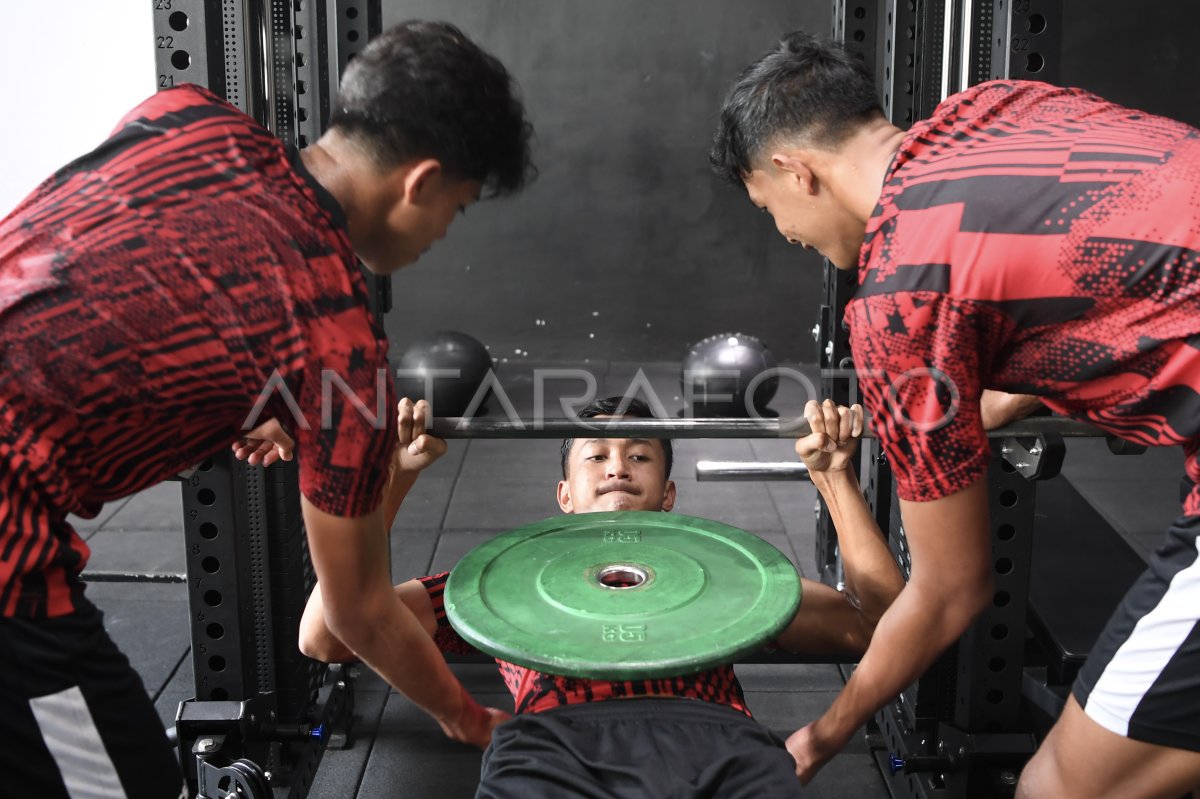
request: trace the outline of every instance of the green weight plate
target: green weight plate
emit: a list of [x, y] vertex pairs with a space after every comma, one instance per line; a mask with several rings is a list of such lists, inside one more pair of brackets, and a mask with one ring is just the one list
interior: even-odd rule
[[670, 513], [619, 511], [559, 516], [503, 533], [473, 549], [454, 567], [444, 590], [445, 609], [450, 623], [466, 641], [494, 657], [548, 673], [596, 679], [643, 679], [681, 675], [732, 661], [774, 639], [792, 619], [800, 602], [800, 583], [795, 568], [779, 550], [752, 534], [718, 522]]

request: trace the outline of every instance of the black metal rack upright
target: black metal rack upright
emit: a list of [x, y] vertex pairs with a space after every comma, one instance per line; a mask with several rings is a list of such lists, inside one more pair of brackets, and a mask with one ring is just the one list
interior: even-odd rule
[[[299, 654], [296, 643], [299, 620], [315, 579], [308, 553], [294, 465], [281, 463], [267, 470], [238, 463], [226, 452], [203, 463], [183, 481], [183, 507], [195, 698], [182, 704], [176, 722], [185, 774], [192, 796], [216, 795], [218, 784], [235, 784], [247, 795], [266, 795], [265, 791], [300, 799], [305, 796], [334, 722], [347, 717], [353, 689], [337, 671], [329, 680], [325, 667]], [[191, 82], [208, 88], [262, 123], [290, 147], [301, 148], [318, 139], [326, 128], [342, 69], [382, 27], [381, 0], [152, 0], [158, 89]], [[381, 315], [390, 307], [390, 283], [372, 276], [372, 310]]]

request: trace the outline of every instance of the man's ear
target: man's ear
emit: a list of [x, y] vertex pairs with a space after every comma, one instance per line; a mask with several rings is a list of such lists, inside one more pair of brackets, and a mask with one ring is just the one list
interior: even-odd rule
[[439, 160], [428, 158], [406, 164], [397, 169], [403, 174], [397, 176], [402, 182], [402, 188], [404, 199], [410, 204], [421, 204], [440, 183], [444, 171]]
[[815, 194], [817, 190], [817, 181], [816, 176], [811, 166], [811, 161], [805, 150], [782, 150], [773, 153], [770, 160], [773, 166], [778, 170], [779, 176], [790, 187], [799, 188], [807, 194]]
[[561, 510], [565, 513], [573, 513], [573, 503], [571, 498], [569, 485], [566, 479], [558, 482], [557, 495], [557, 500]]
[[668, 480], [665, 485], [662, 509], [665, 512], [672, 510], [676, 500], [676, 487], [673, 481]]

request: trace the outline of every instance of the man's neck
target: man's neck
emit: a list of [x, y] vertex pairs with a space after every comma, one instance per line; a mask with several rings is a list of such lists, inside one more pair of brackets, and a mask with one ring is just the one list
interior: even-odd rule
[[365, 208], [369, 208], [372, 200], [370, 191], [374, 186], [374, 173], [369, 170], [369, 162], [361, 150], [350, 140], [335, 129], [326, 132], [318, 141], [301, 150], [299, 154], [305, 167], [316, 181], [338, 202], [346, 216], [350, 237], [355, 242], [364, 218], [363, 213]]
[[313, 178], [344, 207], [348, 198], [344, 197], [345, 187], [340, 185], [338, 160], [334, 154], [326, 145], [326, 137], [322, 137], [320, 140], [300, 150], [299, 155], [304, 166]]
[[906, 133], [879, 116], [839, 147], [830, 159], [828, 166], [830, 173], [827, 183], [840, 198], [846, 208], [865, 225], [874, 211], [880, 195], [886, 173]]

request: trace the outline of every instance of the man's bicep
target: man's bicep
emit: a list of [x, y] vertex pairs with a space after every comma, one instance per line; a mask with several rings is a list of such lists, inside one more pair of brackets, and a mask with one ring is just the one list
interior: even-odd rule
[[990, 538], [986, 473], [966, 488], [936, 500], [917, 502], [901, 499], [900, 506], [907, 544], [912, 556], [912, 564], [909, 585], [916, 583], [938, 587], [950, 593], [961, 587], [989, 584], [990, 578]]

